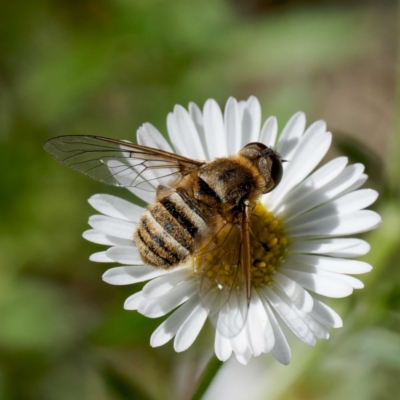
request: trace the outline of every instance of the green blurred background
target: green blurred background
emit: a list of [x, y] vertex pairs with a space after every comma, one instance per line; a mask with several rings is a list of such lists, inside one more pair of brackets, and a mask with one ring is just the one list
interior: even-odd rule
[[222, 366], [204, 399], [398, 399], [400, 390], [400, 190], [400, 151], [396, 60], [398, 56], [398, 6], [396, 1], [262, 0], [16, 0], [0, 3], [0, 162], [1, 166], [0, 275], [0, 400], [67, 400], [190, 399], [213, 349], [213, 331], [208, 326], [188, 352], [175, 354], [171, 344], [152, 350], [148, 338], [160, 322], [122, 309], [124, 299], [141, 287], [112, 287], [101, 281], [101, 274], [111, 265], [88, 262], [89, 255], [103, 247], [86, 242], [80, 235], [88, 228], [87, 219], [94, 212], [85, 200], [95, 193], [110, 193], [133, 200], [128, 191], [102, 186], [59, 165], [42, 150], [44, 140], [62, 134], [92, 134], [134, 140], [137, 127], [148, 120], [166, 134], [166, 116], [176, 103], [187, 105], [190, 100], [202, 105], [211, 96], [222, 105], [230, 95], [243, 99], [255, 94], [260, 100], [264, 116], [277, 115], [281, 127], [295, 111], [305, 110], [309, 122], [324, 118], [334, 135], [334, 145], [327, 159], [345, 153], [354, 162], [363, 162], [370, 177], [367, 185], [380, 191], [380, 199], [373, 207], [384, 216], [381, 229], [363, 236], [372, 244], [372, 250], [364, 259], [374, 265], [373, 272], [362, 278], [366, 287], [349, 298], [328, 302], [344, 317], [344, 328], [331, 331], [331, 339], [310, 348], [292, 338], [293, 362], [287, 367], [281, 366], [267, 354], [242, 367], [232, 360]]

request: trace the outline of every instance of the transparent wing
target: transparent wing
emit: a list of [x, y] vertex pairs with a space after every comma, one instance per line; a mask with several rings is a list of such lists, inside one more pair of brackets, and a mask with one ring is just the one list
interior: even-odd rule
[[150, 191], [155, 191], [160, 184], [169, 187], [177, 185], [183, 177], [206, 162], [195, 160], [157, 149], [133, 144], [125, 141], [96, 136], [60, 136], [48, 140], [44, 146], [45, 150], [56, 159], [74, 170], [90, 177], [95, 180], [109, 185], [129, 187], [136, 187]]
[[195, 239], [194, 268], [196, 278], [198, 282], [200, 296], [204, 304], [210, 311], [209, 315], [212, 322], [223, 336], [230, 338], [235, 337], [242, 329], [246, 322], [251, 293], [250, 258], [250, 244], [247, 213], [243, 211], [235, 222], [227, 222], [221, 217], [216, 217], [209, 221], [208, 230]]

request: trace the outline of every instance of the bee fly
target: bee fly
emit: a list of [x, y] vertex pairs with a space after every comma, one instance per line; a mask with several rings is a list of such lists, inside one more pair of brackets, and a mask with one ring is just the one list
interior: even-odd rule
[[[150, 205], [142, 216], [132, 237], [139, 251], [144, 264], [168, 270], [194, 260], [194, 273], [199, 282], [201, 297], [221, 307], [234, 307], [234, 303], [242, 303], [242, 321], [239, 325], [243, 325], [251, 294], [250, 215], [260, 196], [272, 190], [279, 184], [283, 173], [282, 160], [274, 150], [261, 143], [251, 143], [242, 148], [238, 154], [209, 161], [196, 160], [157, 149], [103, 137], [93, 136], [62, 136], [51, 139], [45, 143], [45, 150], [57, 160], [71, 168], [98, 181], [109, 185], [141, 188], [145, 190], [156, 190], [156, 202]], [[219, 269], [223, 270], [225, 275], [220, 278]]]

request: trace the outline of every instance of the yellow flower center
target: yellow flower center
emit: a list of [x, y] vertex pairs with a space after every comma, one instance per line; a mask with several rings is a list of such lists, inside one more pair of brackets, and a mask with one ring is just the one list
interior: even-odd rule
[[[240, 259], [240, 247], [241, 231], [230, 224], [218, 226], [214, 227], [214, 232], [217, 232], [210, 241], [208, 237], [204, 243], [200, 243], [194, 258], [194, 273], [200, 279], [201, 289], [207, 291], [212, 288], [229, 291], [233, 288], [238, 289], [244, 286], [240, 279], [246, 278], [237, 272], [237, 265]], [[262, 204], [258, 203], [252, 212], [250, 220], [251, 274], [251, 285], [256, 288], [271, 284], [273, 275], [285, 255], [288, 240], [284, 232], [284, 225], [281, 220], [274, 218], [273, 214], [267, 211]]]
[[286, 252], [288, 241], [284, 231], [284, 225], [281, 220], [274, 218], [273, 214], [265, 209], [261, 203], [258, 203], [251, 214], [250, 227], [253, 234], [250, 236], [251, 248], [251, 276], [252, 286], [256, 288], [272, 284], [272, 276], [281, 262]]

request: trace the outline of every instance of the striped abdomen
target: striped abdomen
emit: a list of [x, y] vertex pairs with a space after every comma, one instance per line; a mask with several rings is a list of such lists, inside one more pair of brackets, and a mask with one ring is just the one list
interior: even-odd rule
[[138, 224], [137, 229], [134, 235], [135, 242], [140, 252], [143, 263], [160, 268], [168, 269], [177, 265], [184, 261], [193, 251], [194, 243], [194, 238], [198, 232], [202, 230], [206, 226], [200, 210], [196, 208], [196, 204], [184, 194], [177, 191], [168, 196], [163, 198], [158, 202], [150, 206], [144, 214]]

